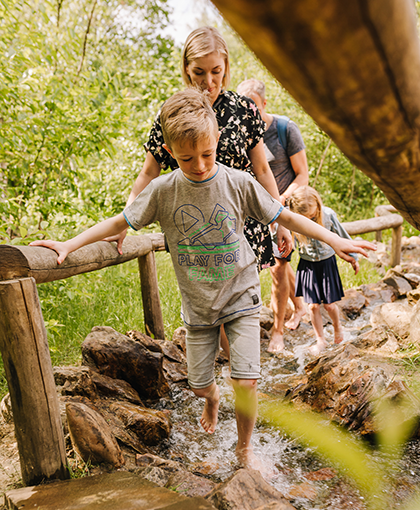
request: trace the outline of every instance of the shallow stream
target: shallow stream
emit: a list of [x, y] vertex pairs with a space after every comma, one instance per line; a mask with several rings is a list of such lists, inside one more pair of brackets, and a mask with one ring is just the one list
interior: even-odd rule
[[[290, 500], [294, 507], [299, 510], [344, 509], [366, 509], [363, 497], [340, 476], [333, 476], [326, 480], [308, 482], [308, 474], [323, 468], [335, 468], [317, 456], [315, 451], [301, 446], [278, 430], [258, 422], [253, 435], [254, 451], [262, 458], [265, 465], [275, 467], [275, 476], [268, 481]], [[172, 414], [173, 428], [165, 456], [170, 454], [173, 459], [183, 462], [188, 469], [206, 473], [213, 481], [223, 481], [237, 469], [235, 453], [237, 435], [232, 387], [229, 383], [229, 370], [226, 365], [216, 367], [217, 381], [221, 390], [221, 402], [218, 427], [213, 435], [206, 434], [201, 428], [199, 422], [203, 407], [203, 400], [196, 398], [189, 389], [179, 389], [175, 392]], [[259, 384], [260, 399], [272, 397], [273, 389], [285, 386], [286, 380], [304, 374], [304, 366], [313, 358], [308, 349], [314, 341], [313, 332], [309, 323], [304, 321], [295, 332], [286, 330], [285, 339], [286, 347], [284, 355], [272, 356], [266, 352], [267, 342], [261, 342], [262, 374]], [[390, 508], [398, 508], [420, 482], [420, 441], [409, 442], [403, 460], [394, 467], [392, 478], [387, 484], [395, 499]], [[377, 303], [373, 302], [354, 320], [349, 320], [344, 324], [344, 342], [349, 342], [362, 331], [369, 329], [369, 319], [373, 308]], [[329, 324], [325, 326], [326, 338], [330, 343], [329, 349], [333, 349], [333, 327]], [[385, 463], [385, 459], [372, 448], [372, 458], [378, 464]]]

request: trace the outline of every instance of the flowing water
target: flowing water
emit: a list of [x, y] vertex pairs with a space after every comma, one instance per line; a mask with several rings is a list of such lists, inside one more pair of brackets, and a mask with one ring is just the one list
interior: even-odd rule
[[[263, 459], [264, 465], [273, 468], [275, 475], [268, 480], [274, 487], [290, 499], [295, 508], [303, 510], [333, 509], [342, 510], [349, 508], [365, 510], [364, 498], [341, 477], [308, 483], [307, 474], [328, 467], [334, 467], [317, 456], [313, 450], [302, 447], [279, 430], [258, 422], [253, 435], [254, 451]], [[223, 481], [237, 470], [235, 451], [237, 439], [233, 392], [229, 379], [229, 370], [226, 366], [216, 366], [216, 376], [221, 392], [221, 400], [218, 428], [212, 436], [201, 430], [199, 422], [203, 407], [203, 400], [196, 398], [189, 389], [179, 388], [173, 393], [172, 414], [173, 427], [166, 454], [182, 462], [192, 471], [196, 465], [206, 465], [211, 478], [216, 481]], [[267, 342], [262, 342], [262, 367], [259, 391], [262, 400], [273, 395], [273, 389], [282, 389], [294, 377], [298, 378], [304, 374], [304, 367], [312, 359], [307, 350], [314, 341], [312, 328], [305, 320], [295, 332], [287, 331], [285, 335], [286, 349], [283, 355], [273, 356], [266, 353]], [[387, 485], [396, 497], [390, 508], [398, 508], [400, 504], [420, 481], [420, 441], [412, 441], [407, 447], [402, 461], [394, 466], [392, 479]], [[344, 326], [344, 342], [349, 342], [364, 330], [368, 329], [372, 308], [377, 303], [372, 303], [354, 320], [347, 320]], [[331, 325], [325, 325], [326, 339], [330, 341], [329, 349], [333, 349], [333, 331]], [[372, 457], [379, 466], [387, 460], [372, 448]]]

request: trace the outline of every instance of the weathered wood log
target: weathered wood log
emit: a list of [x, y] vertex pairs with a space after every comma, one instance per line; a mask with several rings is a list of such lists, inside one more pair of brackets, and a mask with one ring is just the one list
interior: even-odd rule
[[[350, 235], [356, 235], [371, 232], [380, 232], [385, 229], [392, 228], [391, 259], [391, 267], [394, 267], [401, 263], [401, 250], [402, 228], [403, 218], [397, 214], [392, 213], [397, 210], [391, 206], [383, 205], [385, 206], [379, 206], [374, 210], [377, 217], [364, 220], [360, 220], [352, 222], [343, 223], [342, 225]], [[377, 235], [375, 240], [380, 240]]]
[[38, 284], [67, 278], [79, 274], [97, 270], [132, 260], [148, 253], [153, 250], [164, 250], [163, 234], [146, 234], [148, 235], [132, 236], [126, 237], [123, 246], [123, 255], [119, 255], [115, 244], [102, 241], [83, 247], [69, 255], [61, 265], [57, 265], [57, 254], [52, 250], [42, 247], [20, 246], [0, 245], [0, 281], [32, 276]]
[[146, 332], [149, 336], [153, 336], [158, 339], [165, 339], [163, 318], [160, 303], [156, 266], [154, 251], [149, 252], [149, 253], [138, 258], [140, 277], [143, 306], [144, 319]]
[[25, 484], [31, 485], [52, 479], [67, 479], [69, 475], [66, 465], [66, 457], [64, 439], [58, 401], [52, 369], [45, 328], [34, 278], [25, 278], [20, 280], [6, 281], [0, 282], [0, 347], [10, 394], [15, 427], [15, 434], [18, 446], [23, 480]]
[[390, 228], [394, 229], [400, 227], [403, 222], [403, 218], [399, 215], [388, 215], [384, 216], [350, 222], [342, 223], [343, 226], [350, 235], [357, 235], [370, 232], [374, 232], [380, 230], [384, 230]]
[[334, 0], [212, 0], [215, 5], [268, 69], [295, 98], [354, 164], [372, 179], [409, 223], [420, 230], [420, 47], [416, 24], [416, 17], [413, 0], [357, 0], [346, 2]]

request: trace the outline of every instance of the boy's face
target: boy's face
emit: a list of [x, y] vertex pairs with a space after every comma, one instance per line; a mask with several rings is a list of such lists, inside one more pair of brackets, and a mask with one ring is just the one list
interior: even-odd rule
[[172, 143], [171, 149], [164, 145], [165, 149], [176, 159], [180, 168], [186, 177], [191, 180], [197, 182], [201, 182], [210, 178], [216, 173], [217, 167], [215, 163], [218, 138], [214, 134], [210, 134], [209, 138], [204, 138], [198, 141], [196, 147], [192, 146], [191, 142], [187, 140], [182, 143]]

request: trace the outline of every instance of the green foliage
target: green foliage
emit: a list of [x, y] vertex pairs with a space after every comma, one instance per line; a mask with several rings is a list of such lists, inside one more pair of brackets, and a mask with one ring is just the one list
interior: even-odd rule
[[143, 144], [161, 102], [181, 86], [178, 70], [179, 53], [171, 39], [161, 37], [160, 32], [167, 22], [166, 0], [132, 0], [122, 3], [116, 0], [105, 2], [80, 0], [49, 2], [19, 0], [15, 2], [0, 3], [0, 47], [3, 57], [0, 63], [0, 163], [2, 170], [0, 181], [0, 235], [7, 243], [16, 236], [30, 238], [38, 229], [73, 228], [92, 223], [121, 210], [144, 157]]

